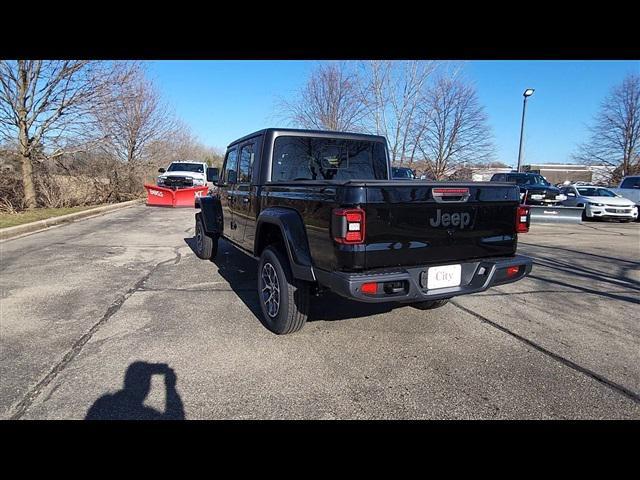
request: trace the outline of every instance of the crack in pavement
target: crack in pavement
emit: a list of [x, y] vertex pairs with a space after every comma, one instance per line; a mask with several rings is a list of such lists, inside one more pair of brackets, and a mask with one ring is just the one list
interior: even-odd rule
[[586, 256], [600, 258], [609, 262], [614, 261], [629, 263], [636, 265], [640, 265], [640, 262], [636, 262], [631, 260], [608, 256], [601, 255], [565, 248], [555, 246], [527, 243], [519, 240], [519, 245], [524, 245], [531, 246], [537, 248], [543, 248], [555, 250], [561, 250]]
[[545, 282], [562, 286], [570, 288], [586, 293], [595, 294], [606, 297], [637, 304], [640, 304], [640, 299], [626, 296], [622, 295], [618, 295], [614, 293], [610, 293], [599, 290], [595, 290], [580, 286], [571, 284], [557, 280], [554, 280], [530, 274], [526, 278], [530, 278]]
[[[541, 293], [569, 294], [572, 295], [601, 295], [601, 292], [583, 292], [579, 291], [559, 290], [531, 290], [533, 291], [519, 292], [509, 292], [499, 293], [479, 294], [475, 296], [481, 298], [485, 297], [502, 296], [527, 295], [531, 295]], [[608, 291], [611, 293], [623, 293], [636, 294], [636, 291], [626, 291], [622, 290], [620, 291], [616, 290], [614, 291]]]
[[143, 285], [156, 270], [160, 267], [171, 262], [176, 264], [180, 261], [181, 255], [179, 251], [179, 247], [173, 247], [176, 257], [160, 262], [151, 268], [151, 270], [141, 278], [126, 292], [112, 303], [100, 320], [91, 327], [85, 334], [80, 337], [66, 353], [63, 357], [61, 361], [54, 366], [45, 377], [40, 380], [10, 411], [13, 411], [9, 418], [11, 420], [17, 420], [21, 418], [31, 406], [40, 394], [44, 388], [48, 386], [81, 351], [84, 346], [92, 337], [102, 325], [106, 323], [112, 316], [116, 314], [126, 301], [129, 298], [135, 293], [141, 290]]
[[145, 288], [147, 287], [139, 289], [140, 292], [251, 292], [251, 291], [255, 292], [257, 290], [254, 288], [249, 288], [249, 287], [242, 289], [234, 288], [236, 289], [228, 288], [210, 288], [212, 289], [203, 288]]
[[620, 287], [626, 287], [640, 291], [640, 282], [627, 278], [621, 277], [621, 273], [616, 277], [602, 272], [585, 270], [587, 269], [574, 266], [563, 265], [559, 262], [555, 261], [550, 261], [530, 255], [527, 255], [533, 260], [533, 264], [546, 268], [563, 272], [597, 281], [611, 284]]
[[557, 354], [528, 339], [489, 319], [461, 305], [454, 301], [450, 301], [450, 303], [465, 312], [485, 323], [511, 336], [517, 340], [531, 347], [555, 360], [576, 371], [592, 378], [598, 382], [623, 395], [640, 405], [640, 395], [637, 393], [619, 384], [614, 382], [599, 374]]

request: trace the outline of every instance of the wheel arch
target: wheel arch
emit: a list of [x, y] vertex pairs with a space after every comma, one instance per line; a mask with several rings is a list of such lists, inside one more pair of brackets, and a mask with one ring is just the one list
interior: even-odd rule
[[293, 275], [297, 279], [316, 282], [305, 226], [299, 213], [295, 209], [280, 207], [271, 207], [262, 211], [257, 220], [254, 247], [254, 256], [259, 257], [266, 246], [273, 244], [275, 239], [280, 239], [284, 245]]

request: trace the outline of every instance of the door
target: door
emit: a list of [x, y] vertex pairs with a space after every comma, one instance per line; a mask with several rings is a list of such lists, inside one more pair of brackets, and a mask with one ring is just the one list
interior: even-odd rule
[[[567, 196], [567, 200], [563, 201], [563, 205], [568, 206], [576, 206], [578, 193], [577, 192], [574, 188], [570, 187], [566, 187], [566, 188], [561, 189], [561, 193]], [[569, 194], [573, 194], [572, 196]]]
[[234, 194], [234, 221], [236, 221], [238, 226], [238, 241], [245, 249], [252, 250], [255, 237], [255, 208], [256, 206], [255, 197], [252, 193], [252, 176], [256, 147], [256, 143], [253, 141], [240, 146], [239, 154], [238, 173], [238, 182]]
[[218, 183], [219, 187], [219, 196], [222, 208], [224, 228], [224, 235], [230, 239], [234, 239], [235, 230], [233, 220], [233, 194], [237, 179], [237, 147], [234, 146], [227, 151], [221, 175]]

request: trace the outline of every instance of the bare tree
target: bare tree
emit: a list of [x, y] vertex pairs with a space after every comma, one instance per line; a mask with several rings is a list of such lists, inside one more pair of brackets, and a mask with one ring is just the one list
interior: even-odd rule
[[166, 104], [162, 102], [160, 95], [155, 86], [145, 77], [144, 70], [139, 66], [135, 67], [127, 79], [111, 91], [109, 100], [102, 109], [95, 110], [94, 116], [101, 139], [101, 149], [111, 158], [117, 161], [113, 173], [116, 190], [120, 192], [123, 188], [133, 194], [138, 188], [140, 168], [150, 166], [150, 147], [153, 143], [174, 135], [179, 128], [177, 120]]
[[392, 162], [401, 164], [405, 161], [412, 162], [415, 156], [417, 147], [422, 131], [416, 124], [419, 108], [423, 102], [429, 79], [437, 66], [436, 62], [428, 61], [371, 61], [361, 64], [366, 80], [362, 86], [361, 93], [368, 112], [366, 128], [369, 132], [385, 136], [389, 144], [389, 151]]
[[95, 112], [98, 127], [104, 140], [104, 148], [114, 157], [126, 164], [133, 165], [142, 161], [145, 157], [149, 143], [173, 132], [178, 128], [177, 120], [166, 104], [162, 102], [160, 95], [155, 86], [146, 78], [143, 69], [138, 66], [128, 80], [112, 91], [110, 101], [104, 108]]
[[591, 137], [587, 142], [579, 146], [574, 158], [585, 163], [598, 163], [616, 167], [622, 176], [632, 174], [640, 168], [640, 74], [629, 74], [620, 85], [615, 86], [602, 103], [594, 123], [590, 128]]
[[491, 160], [494, 149], [491, 139], [491, 134], [483, 108], [479, 103], [473, 87], [456, 78], [441, 76], [429, 90], [419, 112], [421, 133], [418, 144], [418, 148], [427, 164], [427, 170], [432, 178], [439, 180], [453, 173], [454, 169], [469, 162], [479, 162]]
[[121, 81], [123, 72], [118, 63], [81, 60], [46, 61], [36, 60], [19, 60], [13, 61], [1, 60], [0, 65], [0, 138], [8, 142], [16, 142], [21, 165], [21, 175], [24, 191], [24, 201], [27, 208], [36, 207], [36, 193], [34, 173], [34, 166], [42, 156], [54, 157], [67, 151], [71, 145], [77, 145], [79, 137], [85, 143], [95, 132], [89, 127], [92, 117], [89, 113], [96, 108], [100, 108], [107, 99], [107, 94], [112, 85]]
[[149, 157], [152, 161], [154, 167], [166, 166], [173, 161], [184, 160], [194, 160], [207, 162], [212, 166], [221, 166], [224, 156], [224, 150], [206, 146], [200, 142], [196, 136], [192, 133], [186, 125], [178, 123], [178, 128], [162, 138], [156, 140], [149, 145]]
[[358, 131], [365, 112], [365, 108], [360, 91], [359, 81], [356, 73], [349, 70], [345, 63], [332, 63], [318, 66], [311, 74], [306, 84], [293, 100], [281, 100], [278, 109], [293, 125], [311, 129], [342, 131]]

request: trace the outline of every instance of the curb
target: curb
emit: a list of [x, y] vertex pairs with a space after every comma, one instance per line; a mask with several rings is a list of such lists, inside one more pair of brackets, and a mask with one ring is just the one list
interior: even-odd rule
[[18, 237], [25, 234], [34, 233], [48, 228], [53, 226], [70, 222], [88, 217], [101, 215], [112, 211], [130, 207], [143, 202], [144, 199], [133, 200], [99, 207], [85, 210], [78, 212], [37, 221], [12, 227], [0, 229], [0, 242]]

